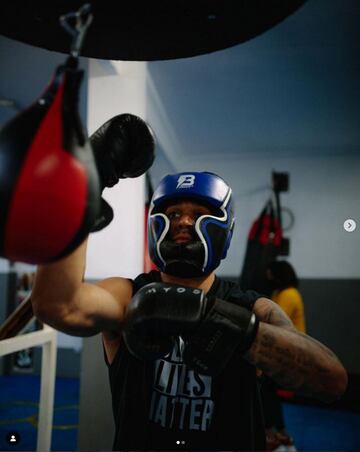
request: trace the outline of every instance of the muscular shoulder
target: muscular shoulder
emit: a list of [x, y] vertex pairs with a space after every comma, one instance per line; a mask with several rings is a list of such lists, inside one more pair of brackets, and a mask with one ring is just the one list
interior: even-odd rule
[[133, 282], [132, 280], [120, 277], [111, 277], [98, 282], [95, 284], [111, 293], [116, 300], [123, 306], [127, 306], [132, 298], [133, 290]]
[[255, 302], [253, 310], [257, 316], [260, 321], [281, 327], [288, 329], [295, 330], [295, 328], [292, 322], [285, 312], [273, 301], [264, 297], [260, 297]]

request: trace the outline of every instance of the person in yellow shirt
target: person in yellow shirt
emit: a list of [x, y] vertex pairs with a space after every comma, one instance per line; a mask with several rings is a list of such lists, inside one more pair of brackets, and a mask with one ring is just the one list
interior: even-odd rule
[[[291, 320], [296, 328], [301, 332], [305, 332], [305, 320], [303, 299], [298, 289], [298, 279], [294, 269], [290, 263], [286, 261], [273, 261], [268, 266], [266, 272], [266, 276], [271, 293], [271, 299], [278, 304]], [[290, 452], [296, 451], [293, 440], [286, 430], [283, 416], [281, 400], [277, 394], [278, 387], [270, 378], [266, 377], [263, 382], [262, 389], [262, 396], [264, 412], [266, 431], [267, 450], [270, 451], [280, 450]]]
[[305, 333], [305, 321], [303, 300], [298, 288], [298, 280], [294, 269], [287, 261], [274, 261], [269, 266], [267, 270], [267, 277], [273, 289], [271, 299], [277, 303], [289, 317], [298, 330]]

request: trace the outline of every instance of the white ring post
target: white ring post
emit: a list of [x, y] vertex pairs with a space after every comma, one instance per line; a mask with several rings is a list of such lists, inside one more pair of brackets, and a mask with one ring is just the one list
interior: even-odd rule
[[51, 440], [53, 416], [54, 395], [55, 389], [56, 365], [57, 346], [56, 341], [57, 338], [56, 333], [53, 329], [45, 325], [44, 324], [44, 329], [48, 329], [55, 333], [49, 341], [43, 344], [42, 349], [42, 357], [41, 380], [39, 412], [38, 423], [37, 452], [50, 451], [51, 449]]
[[38, 423], [37, 452], [51, 451], [51, 440], [53, 413], [53, 409], [56, 369], [57, 339], [57, 332], [45, 324], [42, 330], [17, 336], [0, 341], [0, 356], [2, 356], [35, 346], [42, 345], [42, 356], [41, 379], [40, 397], [39, 408]]

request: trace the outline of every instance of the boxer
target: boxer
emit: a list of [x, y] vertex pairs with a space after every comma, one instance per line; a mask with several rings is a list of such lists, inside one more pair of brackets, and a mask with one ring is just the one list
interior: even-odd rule
[[114, 450], [265, 450], [265, 439], [256, 372], [260, 369], [284, 387], [306, 395], [329, 401], [341, 396], [347, 385], [347, 372], [332, 351], [314, 339], [296, 330], [289, 319], [275, 303], [253, 291], [242, 292], [239, 285], [216, 276], [216, 270], [228, 253], [235, 222], [232, 191], [224, 179], [214, 173], [190, 171], [169, 175], [162, 179], [154, 192], [149, 211], [149, 253], [158, 269], [138, 276], [133, 280], [116, 276], [91, 284], [83, 281], [86, 256], [86, 241], [68, 257], [51, 265], [40, 266], [37, 272], [32, 299], [34, 310], [37, 316], [54, 327], [69, 334], [87, 336], [102, 333], [109, 376], [115, 425]]

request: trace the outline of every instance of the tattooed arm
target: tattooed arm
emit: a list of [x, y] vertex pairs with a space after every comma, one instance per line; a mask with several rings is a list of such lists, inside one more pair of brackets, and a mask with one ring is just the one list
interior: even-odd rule
[[345, 391], [347, 384], [347, 373], [337, 357], [325, 346], [311, 337], [296, 330], [291, 321], [276, 303], [264, 298], [259, 298], [254, 305], [254, 311], [260, 321], [258, 333], [251, 347], [245, 355], [245, 359], [261, 370], [281, 386], [307, 396], [314, 397], [326, 402], [330, 402], [340, 397]]

